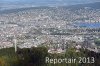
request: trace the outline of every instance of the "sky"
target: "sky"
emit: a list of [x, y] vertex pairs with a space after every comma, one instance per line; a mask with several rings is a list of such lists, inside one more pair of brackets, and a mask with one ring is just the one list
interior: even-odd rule
[[7, 3], [12, 4], [27, 4], [38, 5], [42, 6], [55, 5], [61, 6], [65, 5], [69, 5], [80, 4], [88, 3], [97, 2], [99, 1], [100, 3], [100, 0], [0, 0], [0, 3], [3, 3], [3, 6], [5, 4], [9, 4]]

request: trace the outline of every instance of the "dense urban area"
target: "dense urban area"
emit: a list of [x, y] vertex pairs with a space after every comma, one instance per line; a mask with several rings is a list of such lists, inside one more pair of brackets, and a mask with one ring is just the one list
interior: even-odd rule
[[[37, 7], [23, 8], [0, 11], [0, 47], [1, 51], [0, 51], [1, 53], [3, 49], [10, 48], [9, 51], [15, 52], [20, 54], [22, 51], [23, 55], [24, 55], [25, 49], [24, 51], [25, 47], [27, 51], [33, 52], [32, 50], [40, 51], [36, 49], [33, 48], [44, 47], [46, 48], [42, 50], [41, 48], [40, 52], [41, 51], [40, 53], [44, 51], [47, 53], [53, 54], [57, 53], [62, 54], [66, 53], [67, 55], [68, 50], [77, 53], [79, 53], [84, 56], [85, 55], [80, 53], [87, 51], [87, 53], [92, 52], [95, 54], [97, 53], [98, 55], [100, 52], [100, 9], [89, 7], [80, 7], [76, 8], [69, 6], [71, 7]], [[47, 66], [53, 66], [51, 65], [53, 64], [49, 65]], [[73, 66], [73, 65], [67, 65], [69, 66]], [[22, 50], [19, 49], [23, 49], [23, 53]], [[56, 66], [60, 66], [62, 65], [58, 65]], [[75, 66], [78, 66], [76, 65], [78, 64], [74, 65]], [[4, 51], [6, 52], [5, 49]], [[27, 59], [29, 58], [25, 58]], [[6, 66], [5, 64], [4, 66]], [[24, 64], [23, 66], [25, 66]], [[31, 66], [30, 64], [29, 66]], [[64, 64], [63, 66], [65, 66]], [[90, 66], [92, 66], [91, 64]], [[13, 47], [15, 48], [12, 48]], [[30, 49], [31, 48], [33, 49]], [[14, 50], [11, 50], [12, 49]], [[46, 51], [47, 49], [47, 52]], [[35, 51], [34, 52], [35, 54]], [[25, 56], [26, 57], [28, 56]]]

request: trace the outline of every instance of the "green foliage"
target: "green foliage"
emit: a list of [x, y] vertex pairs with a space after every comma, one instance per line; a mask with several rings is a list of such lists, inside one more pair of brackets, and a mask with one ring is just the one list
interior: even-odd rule
[[45, 58], [48, 54], [47, 49], [44, 47], [40, 47], [36, 48], [34, 47], [32, 48], [28, 49], [30, 48], [18, 49], [18, 50], [15, 54], [14, 49], [15, 48], [11, 48], [1, 49], [0, 52], [0, 66], [28, 66], [32, 65], [37, 66], [39, 63], [40, 65], [38, 66], [43, 65], [44, 65], [45, 59]]
[[[99, 58], [100, 54], [100, 53], [91, 52], [87, 50], [80, 49], [80, 52], [76, 52], [76, 49], [75, 48], [71, 48], [67, 49], [65, 53], [60, 54], [54, 53], [56, 54], [52, 54], [48, 53], [48, 52], [47, 48], [43, 47], [35, 47], [31, 48], [27, 48], [19, 49], [18, 47], [18, 50], [15, 54], [14, 49], [15, 48], [11, 48], [1, 49], [0, 52], [0, 66], [100, 66], [99, 60], [100, 62], [100, 56]], [[45, 63], [45, 59], [46, 57], [53, 58], [77, 58], [75, 59], [79, 60], [78, 57], [94, 57], [96, 62], [93, 64], [79, 64], [78, 62], [74, 63], [64, 63], [66, 62], [62, 63], [53, 64], [49, 63]]]
[[[37, 66], [38, 65], [41, 66], [45, 64], [45, 57], [48, 55], [47, 49], [45, 47], [37, 47], [37, 48], [33, 47], [33, 48], [29, 49], [28, 48], [20, 49], [17, 51], [18, 57], [20, 59], [21, 62], [19, 63], [22, 64], [22, 66], [29, 66], [31, 64], [31, 65]], [[40, 64], [40, 65], [39, 64]]]
[[95, 39], [95, 41], [94, 41], [96, 45], [100, 46], [100, 39]]
[[14, 48], [8, 48], [4, 49], [1, 49], [0, 52], [0, 66], [17, 66], [17, 64], [18, 60], [17, 55], [14, 51]]

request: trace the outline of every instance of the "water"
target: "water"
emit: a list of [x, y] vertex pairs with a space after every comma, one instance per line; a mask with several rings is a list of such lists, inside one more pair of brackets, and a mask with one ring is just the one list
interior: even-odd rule
[[98, 23], [75, 23], [77, 26], [83, 28], [81, 27], [88, 28], [100, 28], [100, 22], [96, 22]]

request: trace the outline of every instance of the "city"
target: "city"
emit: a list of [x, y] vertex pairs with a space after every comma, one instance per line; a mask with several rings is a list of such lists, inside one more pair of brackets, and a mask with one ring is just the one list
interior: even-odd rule
[[[88, 6], [86, 3], [87, 6], [79, 5], [66, 6], [50, 7], [45, 6], [39, 7], [27, 7], [4, 10], [0, 10], [0, 49], [10, 48], [14, 47], [14, 51], [17, 52], [18, 49], [30, 48], [35, 47], [46, 47], [48, 52], [48, 53], [53, 54], [57, 53], [58, 54], [65, 54], [68, 49], [73, 48], [75, 49], [75, 52], [81, 52], [80, 49], [82, 49], [97, 53], [100, 53], [100, 8], [97, 8], [97, 6], [89, 6], [94, 4], [92, 3], [91, 2]], [[100, 6], [100, 2], [98, 2], [99, 4]]]
[[[17, 41], [18, 47], [25, 48], [25, 47], [28, 48], [35, 46], [39, 46], [40, 45], [45, 44], [50, 48], [48, 51], [55, 50], [62, 51], [68, 47], [68, 42], [70, 45], [70, 42], [76, 42], [72, 46], [76, 47], [78, 45], [83, 47], [85, 43], [83, 42], [89, 41], [87, 45], [85, 45], [87, 50], [88, 47], [88, 49], [96, 52], [100, 52], [99, 49], [95, 43], [95, 40], [100, 38], [100, 22], [100, 9], [95, 9], [87, 7], [88, 8], [84, 7], [83, 9], [81, 8], [77, 10], [77, 9], [73, 11], [73, 9], [61, 7], [56, 8], [52, 7], [34, 8], [34, 7], [32, 8], [27, 8], [22, 10], [18, 9], [15, 10], [18, 11], [19, 12], [11, 11], [13, 12], [8, 11], [8, 13], [6, 12], [2, 13], [1, 11], [2, 14], [0, 14], [0, 38], [0, 48], [6, 48], [13, 47], [14, 44], [13, 39], [15, 39], [14, 36], [15, 36]], [[83, 25], [83, 22], [88, 24], [89, 22], [92, 26], [94, 24], [94, 27], [88, 27], [84, 25], [83, 26], [76, 24], [78, 23], [82, 23]], [[96, 23], [97, 25], [96, 27], [95, 25]], [[56, 49], [54, 48], [55, 46], [56, 48]], [[49, 44], [51, 43], [52, 45]], [[92, 45], [92, 49], [91, 47]]]

